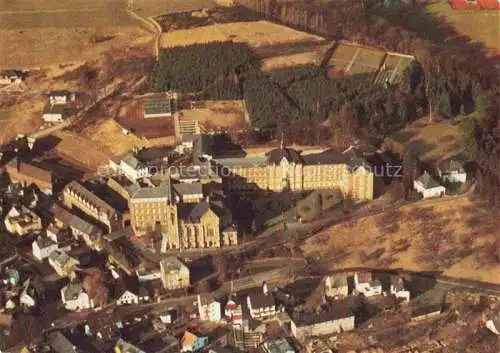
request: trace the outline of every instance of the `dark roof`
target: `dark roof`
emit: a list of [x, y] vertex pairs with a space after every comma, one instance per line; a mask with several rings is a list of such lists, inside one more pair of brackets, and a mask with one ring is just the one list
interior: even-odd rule
[[46, 114], [58, 114], [65, 115], [67, 112], [68, 108], [63, 105], [53, 105], [47, 104], [44, 108], [43, 113]]
[[189, 221], [198, 221], [209, 209], [216, 213], [219, 217], [223, 215], [224, 211], [223, 205], [217, 202], [211, 202], [203, 201], [197, 204], [183, 204], [179, 206], [178, 211], [179, 218]]
[[15, 157], [12, 161], [10, 161], [7, 167], [7, 171], [9, 172], [9, 168], [12, 172], [14, 169], [17, 173], [48, 183], [52, 184], [52, 177], [53, 177], [51, 172], [29, 163], [22, 161]]
[[176, 192], [179, 196], [190, 195], [203, 194], [203, 190], [202, 185], [201, 183], [177, 183], [179, 184], [174, 184], [172, 185], [174, 192]]
[[94, 206], [100, 210], [98, 211], [104, 211], [108, 217], [112, 217], [116, 214], [116, 210], [110, 205], [84, 186], [76, 181], [72, 181], [70, 184], [66, 185], [65, 189], [71, 191], [75, 193], [87, 201]]
[[270, 292], [267, 295], [262, 292], [257, 292], [259, 293], [254, 293], [249, 295], [252, 307], [252, 309], [266, 308], [275, 305], [275, 301], [273, 296]]
[[347, 157], [340, 152], [332, 149], [319, 153], [307, 154], [302, 156], [305, 165], [328, 164], [341, 164], [347, 162]]
[[295, 163], [297, 164], [302, 163], [302, 160], [299, 152], [293, 149], [290, 149], [285, 147], [281, 147], [270, 151], [266, 154], [267, 158], [267, 162], [271, 164], [279, 164], [284, 157], [288, 162]]
[[92, 237], [96, 237], [102, 234], [102, 231], [97, 227], [89, 223], [77, 216], [71, 213], [67, 210], [54, 202], [50, 210], [54, 217], [56, 219], [63, 223], [66, 226], [77, 230]]
[[203, 155], [212, 155], [213, 151], [213, 147], [214, 141], [213, 136], [205, 134], [201, 134], [195, 136], [193, 143], [193, 162], [196, 163], [200, 162], [200, 158]]
[[237, 352], [234, 350], [229, 348], [217, 346], [213, 346], [210, 348], [210, 352], [221, 353], [232, 353]]
[[425, 171], [416, 181], [421, 183], [425, 189], [428, 189], [437, 187], [441, 186], [429, 173]]
[[48, 342], [53, 351], [57, 353], [67, 353], [78, 352], [75, 348], [73, 344], [59, 331], [57, 331], [50, 334], [49, 335]]
[[391, 286], [393, 286], [395, 290], [400, 291], [401, 291], [405, 290], [404, 285], [404, 281], [402, 277], [395, 275], [390, 276]]
[[432, 304], [423, 306], [419, 306], [415, 308], [412, 309], [411, 316], [413, 318], [429, 314], [437, 311], [441, 312], [442, 308], [442, 304], [440, 303], [436, 303], [438, 304]]
[[326, 308], [318, 312], [308, 311], [297, 311], [292, 313], [291, 317], [296, 326], [300, 327], [325, 322], [341, 319], [349, 317], [354, 316], [349, 300], [342, 300], [333, 302]]
[[145, 115], [160, 114], [171, 114], [171, 103], [170, 99], [149, 99], [144, 102], [144, 111]]
[[54, 90], [49, 93], [49, 96], [66, 96], [71, 95], [69, 94], [72, 93], [67, 90]]

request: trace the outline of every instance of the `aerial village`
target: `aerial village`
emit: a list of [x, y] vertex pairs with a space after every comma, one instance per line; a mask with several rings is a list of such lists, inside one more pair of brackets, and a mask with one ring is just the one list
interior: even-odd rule
[[[445, 84], [435, 110], [422, 98], [416, 107], [417, 88], [403, 92], [404, 80], [421, 69], [415, 56], [348, 41], [312, 36], [262, 18], [245, 8], [245, 22], [224, 6], [143, 19], [133, 11], [134, 1], [127, 1], [127, 15], [148, 29], [154, 47], [137, 77], [90, 84], [92, 73], [86, 62], [71, 73], [72, 64], [59, 64], [50, 80], [43, 69], [0, 71], [0, 95], [20, 106], [24, 92], [44, 103], [36, 110], [36, 131], [5, 140], [6, 120], [0, 121], [0, 353], [436, 353], [459, 352], [490, 353], [486, 349], [498, 345], [500, 333], [500, 291], [493, 266], [500, 263], [500, 251], [489, 251], [486, 239], [479, 247], [468, 233], [465, 242], [434, 243], [435, 238], [447, 239], [446, 217], [462, 217], [451, 206], [474, 194], [477, 183], [473, 159], [436, 147], [452, 136], [438, 136], [436, 146], [421, 145], [438, 150], [432, 161], [418, 159], [426, 153], [408, 148], [408, 140], [419, 135], [405, 126], [420, 120], [417, 128], [432, 130], [435, 124], [461, 125], [461, 116], [473, 94], [469, 85], [458, 105], [454, 110]], [[95, 169], [82, 167], [90, 143], [107, 139], [88, 127], [100, 124], [103, 116], [109, 117], [117, 139], [93, 148], [92, 153], [128, 137], [126, 152], [109, 154]], [[297, 49], [291, 43], [258, 44], [258, 61], [235, 40], [219, 41], [224, 25], [251, 41], [265, 32], [301, 36]], [[376, 111], [372, 129], [384, 131], [382, 140], [355, 137], [358, 117], [347, 92], [366, 96]], [[275, 52], [287, 51], [287, 65], [307, 54], [306, 65], [266, 86]], [[235, 105], [243, 121], [232, 130], [224, 124]], [[75, 72], [87, 79], [85, 91], [66, 84]], [[480, 260], [453, 268], [453, 277], [444, 271], [479, 250]], [[303, 18], [282, 4], [301, 1], [279, 2], [284, 17], [292, 16], [294, 29]], [[203, 44], [190, 31], [205, 27], [212, 38]], [[466, 221], [481, 234], [486, 213]], [[218, 53], [225, 69], [210, 67], [208, 54]], [[114, 41], [113, 36], [94, 35], [95, 47]], [[469, 9], [489, 1], [451, 1]], [[264, 11], [266, 1], [249, 1], [257, 12]], [[482, 277], [461, 276], [455, 273], [478, 270]], [[241, 136], [266, 136], [252, 145]], [[110, 66], [128, 61], [108, 56]], [[367, 75], [359, 86], [349, 77]], [[423, 245], [410, 238], [417, 233], [424, 236]], [[209, 119], [186, 118], [202, 111]], [[177, 61], [178, 69], [164, 64], [167, 60]], [[389, 135], [384, 124], [398, 126]], [[167, 136], [169, 143], [149, 143]], [[134, 74], [133, 66], [117, 75]], [[170, 81], [179, 81], [181, 89], [173, 89]], [[485, 234], [495, 236], [496, 229], [486, 228]], [[64, 136], [64, 148], [53, 152]], [[237, 66], [232, 54], [244, 58]], [[345, 239], [358, 241], [351, 249]], [[376, 216], [376, 225], [363, 220]], [[283, 117], [273, 111], [279, 104]], [[120, 54], [134, 52], [132, 45]], [[321, 141], [323, 131], [333, 132]], [[190, 60], [201, 66], [192, 70]], [[305, 85], [293, 91], [295, 82]], [[40, 89], [44, 80], [54, 81]], [[191, 79], [194, 72], [204, 79]], [[288, 104], [292, 96], [299, 104]], [[322, 96], [328, 89], [336, 94]]]

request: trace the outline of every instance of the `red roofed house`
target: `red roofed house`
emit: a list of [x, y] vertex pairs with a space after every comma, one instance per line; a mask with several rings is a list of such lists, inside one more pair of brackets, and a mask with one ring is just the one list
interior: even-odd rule
[[500, 0], [449, 0], [449, 3], [452, 8], [456, 10], [500, 10]]

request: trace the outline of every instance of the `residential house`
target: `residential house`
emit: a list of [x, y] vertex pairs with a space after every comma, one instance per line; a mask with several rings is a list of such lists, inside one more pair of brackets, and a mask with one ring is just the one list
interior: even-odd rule
[[38, 187], [38, 189], [48, 195], [51, 195], [53, 191], [54, 178], [51, 172], [31, 163], [25, 162], [17, 158], [15, 158], [7, 164], [6, 169], [11, 181], [20, 183], [27, 187], [34, 184]]
[[0, 85], [9, 85], [15, 83], [21, 83], [26, 75], [22, 71], [14, 70], [6, 70], [4, 71], [0, 71]]
[[179, 259], [172, 256], [170, 256], [165, 258], [160, 262], [161, 278], [164, 288], [168, 290], [173, 290], [175, 289], [188, 287], [190, 284], [190, 272], [188, 267]]
[[267, 341], [262, 344], [262, 348], [265, 353], [297, 353], [297, 352], [286, 338], [280, 338], [280, 339], [269, 341]]
[[390, 281], [390, 293], [394, 295], [399, 299], [403, 299], [405, 302], [409, 302], [410, 298], [410, 293], [405, 287], [404, 279], [402, 277], [398, 276], [391, 276]]
[[43, 261], [44, 259], [49, 257], [52, 252], [57, 249], [58, 249], [58, 244], [56, 243], [51, 239], [47, 237], [45, 237], [39, 236], [32, 244], [32, 252], [34, 257], [39, 261]]
[[337, 275], [327, 276], [325, 279], [325, 296], [335, 298], [340, 298], [347, 297], [349, 293], [348, 292], [348, 285], [347, 276], [342, 274]]
[[443, 183], [465, 183], [467, 179], [467, 174], [461, 162], [453, 160], [445, 160], [438, 168], [438, 174], [441, 179]]
[[361, 273], [355, 273], [354, 278], [354, 285], [356, 292], [362, 294], [367, 297], [378, 295], [382, 295], [382, 285], [380, 280], [374, 278], [371, 272], [363, 272]]
[[416, 306], [417, 307], [412, 308], [411, 316], [411, 320], [413, 321], [417, 321], [424, 320], [426, 319], [435, 317], [440, 315], [442, 311], [442, 305], [443, 304], [440, 303], [436, 304], [432, 304]]
[[150, 300], [149, 293], [145, 287], [131, 288], [123, 287], [118, 296], [116, 302], [118, 306], [129, 304], [137, 304], [147, 302]]
[[438, 183], [426, 170], [420, 177], [415, 180], [413, 186], [415, 190], [421, 194], [424, 199], [434, 197], [439, 197], [444, 195], [446, 191], [446, 188]]
[[277, 312], [276, 306], [274, 298], [271, 293], [268, 292], [267, 285], [265, 282], [261, 291], [251, 294], [247, 296], [247, 306], [249, 310], [251, 318], [262, 320], [273, 318], [276, 316]]
[[214, 322], [218, 322], [222, 319], [222, 315], [221, 311], [222, 305], [220, 301], [216, 299], [210, 294], [204, 294], [202, 295], [198, 294], [197, 299], [197, 304], [199, 316], [200, 320]]
[[42, 228], [41, 218], [22, 204], [17, 206], [13, 206], [7, 214], [4, 221], [7, 230], [11, 233], [23, 236], [29, 234], [33, 232], [40, 232]]
[[60, 249], [57, 249], [51, 253], [48, 258], [48, 261], [50, 265], [55, 271], [59, 276], [64, 277], [71, 277], [70, 278], [74, 276], [74, 268], [80, 263], [76, 259], [70, 256], [65, 252]]
[[156, 280], [162, 278], [162, 274], [160, 266], [153, 264], [144, 265], [143, 263], [138, 267], [140, 268], [136, 270], [137, 279], [138, 277], [139, 282], [147, 282]]
[[93, 301], [85, 291], [81, 282], [72, 282], [61, 289], [61, 298], [62, 302], [67, 310], [73, 311], [84, 310], [89, 309], [94, 307]]
[[112, 170], [119, 175], [123, 175], [127, 177], [130, 181], [134, 182], [141, 178], [152, 177], [150, 166], [149, 164], [139, 160], [135, 153], [131, 153], [126, 155], [117, 161], [111, 160], [110, 161], [109, 165]]
[[45, 122], [51, 123], [60, 122], [67, 118], [70, 115], [68, 107], [61, 105], [54, 105], [48, 104], [44, 107], [43, 111], [42, 118]]
[[241, 305], [238, 305], [235, 300], [234, 300], [230, 297], [224, 306], [224, 315], [227, 321], [228, 320], [233, 320], [234, 316], [238, 309], [239, 307], [241, 310]]
[[69, 232], [70, 231], [57, 228], [52, 225], [48, 226], [46, 230], [46, 234], [47, 238], [58, 245], [58, 248], [62, 249], [64, 251], [70, 251], [71, 247], [72, 239], [69, 234]]
[[352, 330], [355, 326], [355, 317], [352, 311], [348, 300], [334, 301], [328, 308], [324, 309], [320, 308], [317, 312], [309, 311], [293, 312], [291, 316], [291, 331], [294, 337], [301, 339], [314, 336], [318, 336], [329, 335], [340, 332]]
[[76, 94], [68, 91], [66, 90], [57, 90], [55, 91], [51, 91], [49, 94], [49, 101], [50, 105], [65, 105], [74, 102], [76, 99]]
[[63, 199], [64, 205], [70, 209], [74, 207], [78, 208], [82, 212], [95, 219], [107, 227], [107, 230], [110, 232], [117, 228], [119, 217], [117, 210], [96, 195], [84, 186], [76, 181], [74, 181], [64, 187], [63, 194]]
[[53, 331], [48, 334], [48, 341], [47, 339], [48, 344], [54, 353], [78, 353], [81, 351], [60, 331]]
[[195, 331], [186, 330], [181, 340], [181, 352], [195, 352], [199, 351], [205, 347], [208, 343], [208, 338], [204, 336], [194, 332]]

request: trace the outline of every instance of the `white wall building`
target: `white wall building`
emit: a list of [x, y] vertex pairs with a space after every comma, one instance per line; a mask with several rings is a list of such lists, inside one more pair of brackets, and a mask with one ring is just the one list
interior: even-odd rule
[[372, 274], [369, 272], [362, 273], [355, 273], [354, 278], [354, 284], [356, 292], [364, 295], [367, 297], [369, 297], [382, 294], [382, 285], [380, 281], [373, 278]]
[[325, 295], [328, 297], [336, 298], [336, 297], [340, 298], [348, 296], [348, 286], [347, 277], [343, 275], [336, 275], [332, 276], [327, 276], [325, 279]]
[[457, 161], [451, 160], [446, 160], [437, 168], [439, 176], [443, 182], [456, 183], [465, 183], [467, 179], [467, 174], [463, 167], [462, 163]]
[[215, 299], [209, 295], [197, 295], [197, 301], [198, 311], [200, 320], [214, 322], [219, 322], [222, 318], [222, 306], [221, 302]]
[[84, 291], [82, 283], [78, 282], [74, 282], [69, 284], [61, 289], [61, 299], [66, 309], [72, 311], [89, 309], [94, 307], [93, 300], [89, 298], [88, 294]]
[[58, 248], [58, 244], [54, 242], [50, 238], [46, 237], [38, 237], [32, 244], [32, 251], [33, 255], [37, 260], [42, 261], [46, 258], [48, 258], [51, 253]]
[[438, 197], [443, 196], [446, 192], [446, 188], [433, 179], [431, 175], [426, 172], [421, 176], [414, 181], [414, 189], [421, 194], [424, 199], [434, 197]]
[[403, 299], [405, 302], [409, 302], [410, 298], [410, 293], [405, 287], [403, 278], [402, 278], [398, 276], [391, 276], [391, 278], [390, 293], [394, 295], [399, 299]]

